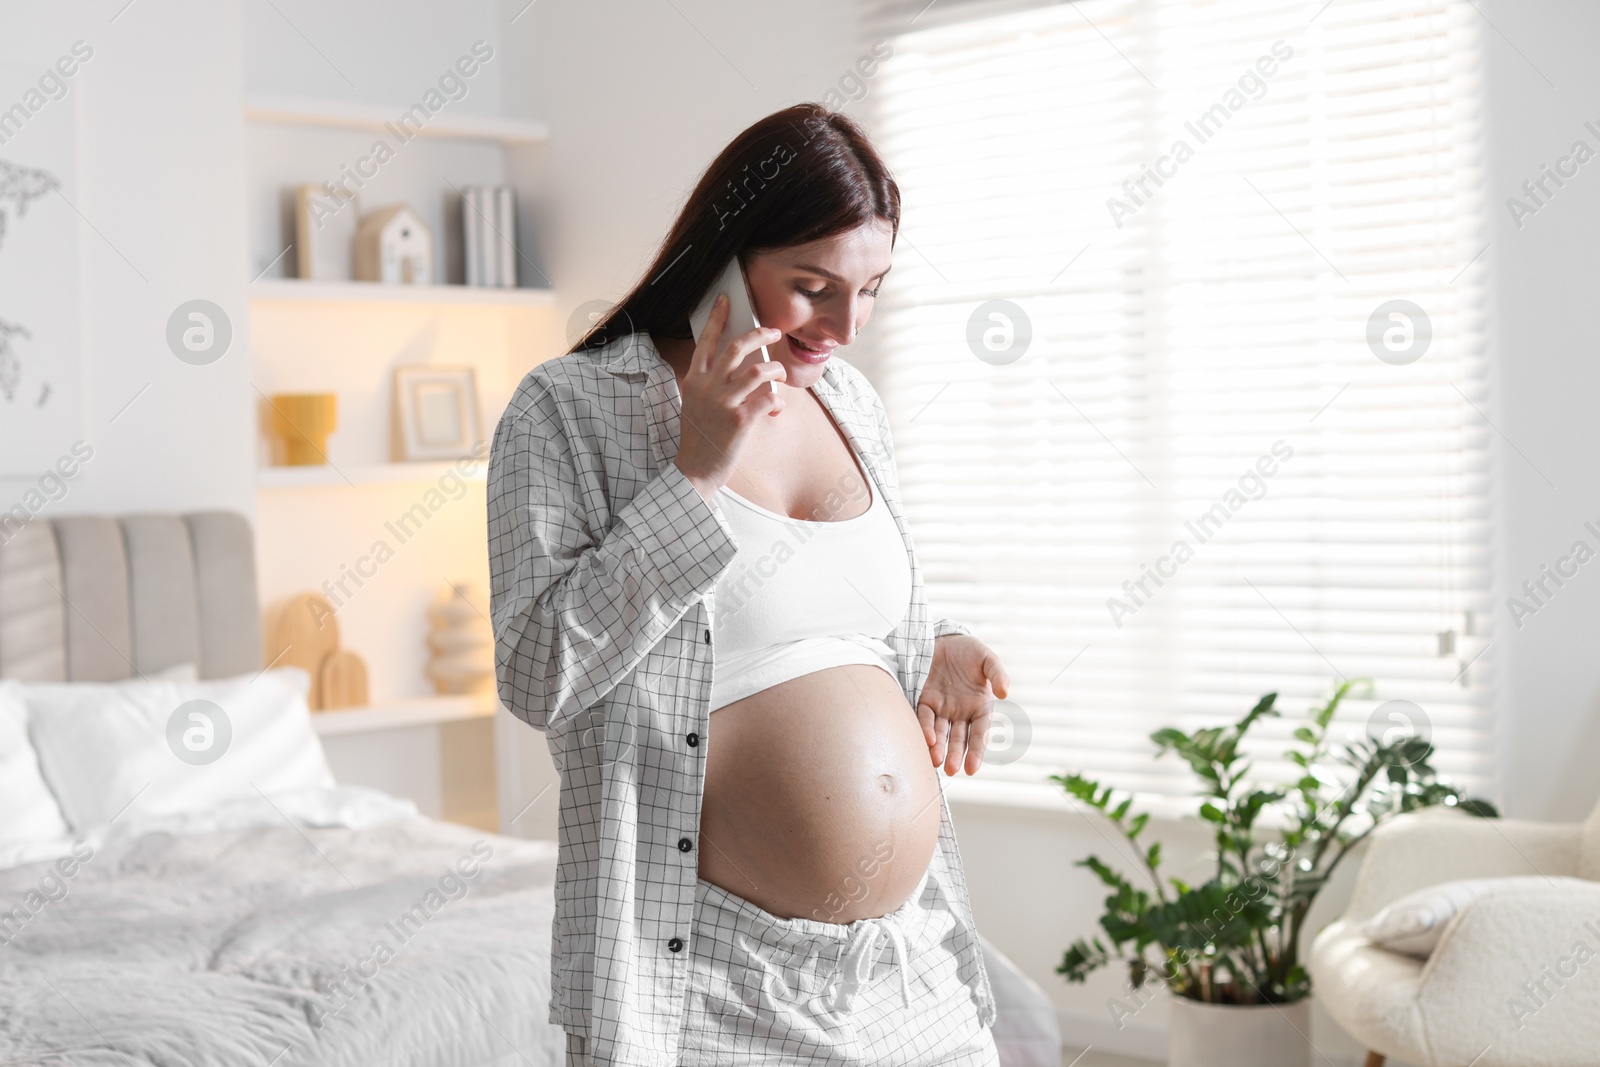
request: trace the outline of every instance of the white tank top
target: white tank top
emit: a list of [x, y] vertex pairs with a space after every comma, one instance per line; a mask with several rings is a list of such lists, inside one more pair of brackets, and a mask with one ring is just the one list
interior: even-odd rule
[[911, 573], [905, 545], [889, 509], [874, 485], [869, 510], [853, 518], [829, 522], [797, 519], [770, 511], [740, 497], [724, 486], [717, 491], [717, 503], [738, 544], [737, 553], [715, 586], [713, 626], [714, 651], [711, 711], [790, 679], [830, 667], [855, 663], [879, 665], [898, 680], [896, 655], [885, 639], [905, 616], [911, 595]]

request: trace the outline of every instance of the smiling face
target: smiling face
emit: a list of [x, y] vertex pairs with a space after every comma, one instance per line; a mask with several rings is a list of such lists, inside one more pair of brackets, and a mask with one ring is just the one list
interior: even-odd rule
[[762, 325], [782, 330], [785, 336], [767, 348], [771, 357], [785, 364], [787, 386], [806, 389], [820, 378], [833, 348], [851, 344], [871, 314], [877, 289], [891, 265], [892, 231], [888, 221], [876, 218], [863, 226], [811, 242], [749, 256], [744, 266], [755, 311]]

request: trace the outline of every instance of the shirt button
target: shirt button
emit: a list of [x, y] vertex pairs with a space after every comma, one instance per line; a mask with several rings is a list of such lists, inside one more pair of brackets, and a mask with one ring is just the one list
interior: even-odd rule
[[669, 950], [673, 952], [680, 952], [683, 946], [683, 941], [677, 937], [672, 937], [667, 943]]
[[699, 740], [699, 734], [692, 732], [686, 736], [686, 743], [691, 747], [697, 747]]
[[712, 641], [712, 634], [710, 629], [706, 629], [704, 636], [705, 643], [710, 644]]
[[677, 846], [681, 852], [687, 852], [691, 850], [692, 844], [689, 838], [684, 837], [679, 839]]

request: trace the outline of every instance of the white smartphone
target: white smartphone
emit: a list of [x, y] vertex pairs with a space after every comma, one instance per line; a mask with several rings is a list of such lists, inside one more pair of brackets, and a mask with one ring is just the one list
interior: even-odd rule
[[[694, 339], [698, 342], [709, 319], [716, 295], [726, 293], [730, 301], [722, 338], [726, 340], [739, 336], [761, 326], [756, 316], [745, 276], [738, 256], [734, 255], [694, 310], [690, 313], [690, 324]], [[770, 355], [766, 345], [760, 345], [759, 352], [763, 362], [770, 362]], [[776, 381], [771, 381], [768, 386], [771, 392], [776, 393]]]

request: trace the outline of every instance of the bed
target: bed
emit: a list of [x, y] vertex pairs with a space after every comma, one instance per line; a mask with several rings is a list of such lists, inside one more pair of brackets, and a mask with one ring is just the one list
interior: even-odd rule
[[[0, 843], [0, 1062], [51, 1064], [499, 1065], [563, 1064], [563, 1035], [547, 1021], [555, 844], [509, 838], [422, 817], [411, 802], [373, 790], [333, 784], [330, 777], [189, 805], [179, 796], [154, 806], [137, 803], [61, 838]], [[204, 512], [179, 515], [86, 516], [32, 521], [0, 546], [0, 675], [42, 692], [61, 682], [110, 696], [142, 674], [187, 695], [186, 673], [201, 682], [247, 675], [263, 668], [252, 530], [236, 512]], [[250, 775], [264, 781], [273, 772], [258, 761]], [[66, 810], [61, 781], [46, 774]], [[91, 812], [96, 798], [79, 796], [79, 807]], [[282, 746], [266, 759], [287, 762]]]
[[[398, 1067], [555, 1067], [564, 1063], [564, 1037], [547, 1021], [555, 843], [511, 838], [423, 817], [409, 800], [332, 780], [304, 707], [304, 671], [263, 666], [252, 530], [237, 512], [210, 511], [171, 515], [75, 516], [0, 528], [0, 1063], [55, 1065], [394, 1065]], [[1053, 1007], [1039, 988], [985, 942], [1001, 1016], [995, 1030], [1006, 1067], [1057, 1065], [1060, 1045]], [[202, 697], [228, 709], [228, 757], [209, 764], [180, 754], [192, 735], [182, 712]]]

